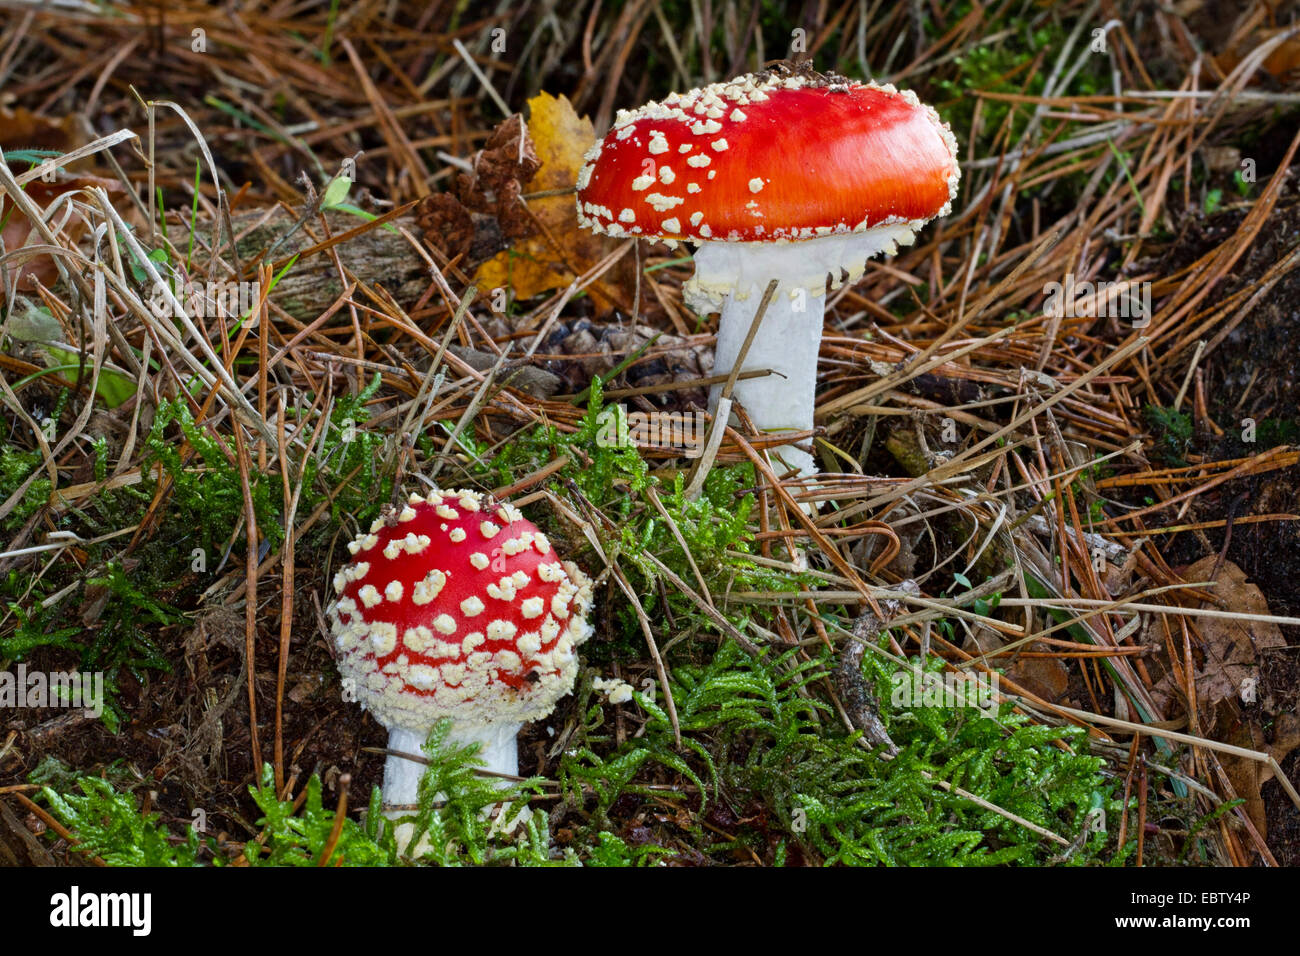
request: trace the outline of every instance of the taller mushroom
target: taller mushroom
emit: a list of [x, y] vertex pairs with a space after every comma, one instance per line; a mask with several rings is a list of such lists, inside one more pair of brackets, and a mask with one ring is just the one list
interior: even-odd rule
[[[523, 723], [545, 717], [573, 685], [578, 666], [575, 649], [592, 631], [585, 618], [592, 598], [589, 580], [573, 563], [559, 560], [546, 536], [512, 505], [493, 503], [475, 491], [459, 490], [411, 494], [404, 506], [379, 519], [347, 546], [353, 559], [333, 577], [337, 596], [327, 611], [339, 672], [360, 702], [389, 730], [389, 750], [417, 754], [434, 724], [446, 716], [453, 720], [450, 742], [481, 744], [480, 760], [489, 771], [517, 773], [516, 735]], [[383, 792], [386, 804], [414, 804], [423, 765], [393, 754], [385, 765]]]
[[[734, 393], [760, 429], [772, 431], [812, 429], [816, 372], [828, 276], [833, 289], [862, 276], [868, 258], [913, 242], [917, 231], [934, 217], [948, 214], [959, 180], [956, 142], [948, 126], [911, 92], [809, 71], [778, 69], [676, 94], [633, 111], [620, 111], [612, 130], [589, 151], [578, 179], [578, 213], [581, 224], [606, 235], [698, 242], [694, 275], [684, 288], [687, 303], [699, 312], [721, 311], [714, 369], [721, 374], [733, 370], [763, 291], [774, 278], [779, 284], [741, 369], [772, 369], [775, 375], [737, 381]], [[787, 465], [807, 475], [814, 471], [812, 456], [788, 445], [780, 451]], [[710, 404], [716, 409], [721, 386], [713, 386]]]

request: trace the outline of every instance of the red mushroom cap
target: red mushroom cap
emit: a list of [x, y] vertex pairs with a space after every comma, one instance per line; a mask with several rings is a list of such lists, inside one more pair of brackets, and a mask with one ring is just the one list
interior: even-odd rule
[[476, 491], [438, 491], [424, 497], [413, 493], [400, 511], [380, 519], [348, 545], [354, 559], [333, 577], [338, 597], [328, 612], [340, 674], [352, 680], [356, 696], [384, 725], [423, 731], [444, 715], [466, 726], [525, 722], [549, 715], [556, 701], [571, 690], [577, 670], [576, 648], [592, 631], [585, 619], [592, 598], [589, 580], [573, 563], [559, 561], [545, 535], [510, 504], [493, 505]]
[[812, 74], [742, 76], [620, 114], [612, 130], [590, 150], [578, 180], [578, 214], [583, 226], [615, 236], [739, 242], [808, 239], [897, 223], [921, 224], [948, 211], [959, 181], [955, 139], [936, 113], [909, 91]]

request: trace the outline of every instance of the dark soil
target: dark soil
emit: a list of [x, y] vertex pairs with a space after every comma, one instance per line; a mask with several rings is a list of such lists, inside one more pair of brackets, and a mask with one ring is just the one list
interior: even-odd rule
[[[1292, 270], [1272, 290], [1218, 347], [1201, 358], [1210, 417], [1226, 432], [1222, 437], [1202, 428], [1195, 435], [1189, 452], [1207, 462], [1251, 456], [1280, 444], [1300, 442], [1300, 274]], [[1230, 540], [1224, 527], [1203, 532], [1212, 550], [1196, 534], [1183, 532], [1162, 543], [1161, 552], [1171, 566], [1190, 564], [1212, 552], [1236, 563], [1267, 598], [1272, 614], [1300, 616], [1300, 521], [1275, 521], [1232, 525]], [[1300, 514], [1300, 466], [1230, 481], [1195, 499], [1183, 519], [1188, 523], [1264, 514]], [[1300, 202], [1284, 200], [1223, 285], [1208, 296], [1207, 307], [1250, 284], [1295, 250], [1300, 230]], [[1227, 210], [1206, 219], [1190, 212], [1182, 232], [1160, 261], [1162, 270], [1175, 271], [1219, 244], [1240, 225], [1244, 212]], [[1281, 628], [1290, 648], [1261, 662], [1260, 700], [1273, 700], [1275, 712], [1296, 712], [1300, 702], [1300, 627]], [[1262, 787], [1269, 825], [1268, 843], [1281, 866], [1300, 866], [1300, 813], [1275, 780]], [[1253, 444], [1241, 441], [1244, 418], [1255, 420], [1257, 437]], [[1300, 753], [1293, 753], [1282, 765], [1292, 780], [1300, 773]]]

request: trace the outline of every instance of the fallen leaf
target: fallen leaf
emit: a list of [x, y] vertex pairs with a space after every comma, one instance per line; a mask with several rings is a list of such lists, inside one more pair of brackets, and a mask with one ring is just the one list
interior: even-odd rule
[[[112, 409], [119, 407], [135, 395], [137, 388], [137, 380], [124, 371], [104, 365], [100, 369], [95, 391], [107, 408]], [[61, 343], [50, 343], [43, 348], [50, 356], [49, 367], [59, 369], [70, 382], [77, 384], [82, 361], [80, 353]], [[93, 371], [87, 368], [87, 377], [93, 377]]]
[[[1287, 646], [1280, 628], [1271, 622], [1205, 617], [1197, 619], [1203, 654], [1197, 654], [1194, 676], [1198, 708], [1204, 730], [1212, 726], [1216, 707], [1222, 701], [1250, 699], [1259, 691], [1259, 658], [1262, 653]], [[1224, 561], [1212, 592], [1220, 600], [1219, 609], [1231, 613], [1265, 615], [1270, 613], [1267, 602], [1259, 588], [1247, 582], [1245, 572], [1231, 561]], [[1184, 688], [1176, 685], [1174, 675], [1170, 670], [1153, 686], [1153, 696], [1163, 711], [1175, 700], [1185, 700]], [[1208, 581], [1218, 559], [1216, 555], [1210, 555], [1179, 572], [1185, 581]]]
[[[1300, 716], [1288, 713], [1279, 716], [1272, 728], [1274, 741], [1266, 747], [1266, 751], [1281, 765], [1300, 744]], [[1274, 777], [1272, 766], [1266, 765], [1261, 769], [1260, 780], [1261, 785]]]
[[[1260, 835], [1267, 839], [1267, 820], [1265, 804], [1260, 790], [1275, 775], [1271, 765], [1254, 759], [1235, 757], [1224, 753], [1220, 759], [1237, 796], [1245, 801], [1244, 808]], [[1264, 733], [1255, 721], [1249, 719], [1236, 721], [1225, 735], [1227, 743], [1268, 754], [1281, 764], [1300, 743], [1300, 719], [1292, 714], [1283, 714], [1273, 723], [1273, 743], [1266, 743]]]
[[[64, 193], [96, 186], [104, 188], [111, 197], [122, 192], [122, 185], [115, 181], [87, 176], [65, 179], [60, 173], [60, 178], [51, 184], [36, 179], [25, 184], [24, 191], [42, 211]], [[58, 277], [57, 265], [47, 253], [28, 257], [17, 257], [17, 265], [12, 261], [3, 267], [11, 270], [10, 280], [14, 289], [20, 292], [32, 292], [36, 281], [45, 286], [52, 286]], [[31, 223], [6, 196], [0, 196], [0, 221], [3, 225], [1, 232], [6, 252], [10, 254], [28, 244], [43, 244], [43, 237], [33, 231]], [[61, 234], [71, 245], [86, 231], [85, 219], [74, 214], [68, 220]], [[3, 287], [0, 285], [0, 301], [3, 301]]]
[[[15, 175], [21, 175], [52, 154], [68, 153], [84, 144], [88, 138], [80, 131], [75, 117], [70, 114], [57, 121], [40, 116], [24, 108], [14, 110], [0, 109], [0, 146]], [[93, 166], [93, 159], [88, 157], [58, 170], [53, 181], [38, 179], [28, 182], [23, 189], [42, 210], [65, 192], [101, 185], [112, 195], [124, 189], [119, 182], [86, 175], [74, 176], [71, 171], [87, 170]], [[47, 286], [54, 284], [58, 274], [54, 261], [47, 255], [10, 260], [5, 267], [10, 270], [10, 279], [16, 291], [32, 291], [34, 279]], [[5, 196], [0, 196], [0, 223], [5, 250], [11, 254], [29, 242], [35, 243], [43, 241], [39, 234], [33, 236], [30, 223]], [[86, 225], [80, 217], [72, 216], [63, 234], [74, 243], [83, 233]], [[3, 288], [0, 284], [0, 301], [3, 301]]]
[[[1219, 757], [1237, 798], [1245, 800], [1243, 808], [1253, 824], [1263, 838], [1267, 839], [1267, 822], [1266, 811], [1260, 791], [1262, 785], [1261, 772], [1267, 766], [1256, 760], [1224, 754]], [[1257, 728], [1243, 723], [1239, 723], [1226, 735], [1230, 744], [1256, 750], [1261, 749], [1256, 739]]]
[[1031, 658], [1020, 660], [1006, 670], [1009, 678], [1052, 704], [1059, 702], [1066, 696], [1069, 684], [1069, 672], [1062, 660], [1054, 658]]
[[[1269, 754], [1281, 762], [1300, 744], [1300, 719], [1288, 713], [1274, 715], [1263, 687], [1260, 663], [1264, 654], [1287, 646], [1279, 627], [1270, 622], [1224, 618], [1197, 618], [1201, 641], [1194, 645], [1194, 675], [1200, 732], [1236, 746]], [[1270, 766], [1257, 760], [1222, 754], [1218, 755], [1236, 796], [1244, 801], [1243, 809], [1261, 836], [1267, 838], [1267, 815], [1260, 789], [1274, 775]], [[1224, 561], [1211, 591], [1218, 600], [1217, 610], [1238, 614], [1268, 615], [1271, 611], [1260, 588], [1247, 582], [1245, 572], [1231, 561]], [[1172, 671], [1167, 671], [1151, 689], [1155, 702], [1167, 715], [1186, 706], [1185, 688], [1176, 683]], [[1210, 581], [1219, 556], [1210, 555], [1177, 572], [1186, 581]]]
[[20, 108], [14, 110], [0, 109], [0, 144], [5, 150], [36, 149], [66, 153], [84, 144], [86, 138], [79, 133], [76, 118], [72, 113], [57, 121], [38, 115], [25, 108]]
[[[1007, 677], [1030, 692], [1051, 703], [1061, 702], [1066, 696], [1069, 686], [1069, 670], [1060, 658], [1017, 658], [999, 657], [993, 659], [995, 666], [1005, 666]], [[992, 654], [1007, 643], [994, 630], [978, 624], [967, 636], [962, 649], [971, 654]], [[1046, 645], [1035, 643], [1027, 650], [1044, 651], [1051, 649]]]
[[[1278, 45], [1264, 60], [1261, 65], [1263, 72], [1276, 79], [1286, 81], [1300, 74], [1300, 40], [1291, 37]], [[1265, 42], [1273, 39], [1286, 28], [1257, 30], [1234, 48], [1213, 58], [1218, 66], [1225, 74], [1235, 69], [1244, 59]], [[1253, 72], [1247, 78], [1253, 85], [1262, 82]]]
[[[475, 280], [480, 288], [512, 287], [521, 300], [567, 286], [578, 275], [589, 270], [619, 245], [618, 241], [590, 232], [578, 224], [574, 194], [568, 193], [529, 200], [527, 205], [542, 228], [539, 232], [519, 241], [479, 267]], [[544, 92], [529, 100], [530, 116], [527, 127], [541, 167], [526, 184], [526, 193], [573, 189], [586, 152], [597, 139], [590, 120], [578, 117], [566, 97], [555, 98]], [[633, 259], [624, 257], [587, 288], [602, 314], [614, 308], [631, 311], [626, 291], [632, 286]]]

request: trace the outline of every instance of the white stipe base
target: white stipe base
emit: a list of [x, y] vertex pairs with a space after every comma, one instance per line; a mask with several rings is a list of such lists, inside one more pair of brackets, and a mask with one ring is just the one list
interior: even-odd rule
[[[742, 371], [771, 368], [773, 375], [737, 381], [731, 399], [741, 404], [760, 431], [771, 433], [812, 428], [814, 411], [816, 374], [825, 296], [807, 296], [802, 313], [794, 311], [795, 300], [778, 291], [770, 302], [760, 328], [747, 353]], [[734, 367], [761, 297], [751, 296], [745, 299], [727, 298], [723, 304], [715, 354], [715, 374], [725, 374]], [[770, 450], [777, 474], [795, 467], [801, 475], [813, 474], [817, 470], [812, 456], [791, 444]], [[712, 386], [709, 406], [716, 409], [723, 385]], [[801, 442], [811, 444], [810, 438]]]
[[[516, 738], [522, 724], [504, 723], [472, 728], [453, 727], [443, 746], [476, 743], [481, 745], [477, 756], [483, 770], [516, 776], [518, 767]], [[396, 808], [413, 806], [417, 801], [419, 782], [426, 768], [425, 764], [389, 754], [384, 768], [383, 795], [386, 816], [393, 818], [409, 815], [413, 810]], [[423, 756], [423, 746], [429, 732], [396, 727], [390, 729], [388, 749]], [[411, 824], [399, 824], [395, 832], [399, 852], [406, 852], [413, 828]], [[417, 847], [414, 855], [418, 855], [425, 848]], [[501, 780], [501, 785], [506, 786], [511, 781]]]
[[[882, 252], [893, 255], [899, 244], [910, 244], [920, 223], [893, 223], [858, 232], [794, 242], [703, 242], [694, 257], [696, 272], [685, 288], [687, 303], [699, 311], [721, 311], [715, 356], [714, 374], [729, 373], [735, 365], [767, 285], [774, 278], [779, 283], [745, 359], [742, 371], [772, 369], [770, 376], [737, 381], [732, 397], [743, 405], [758, 428], [764, 432], [805, 431], [813, 427], [816, 376], [828, 277], [833, 289], [861, 277], [868, 259]], [[791, 446], [777, 449], [771, 455], [805, 476], [817, 472], [812, 456]], [[715, 409], [723, 386], [712, 386], [709, 406]]]

